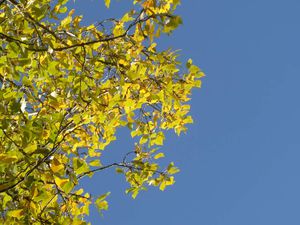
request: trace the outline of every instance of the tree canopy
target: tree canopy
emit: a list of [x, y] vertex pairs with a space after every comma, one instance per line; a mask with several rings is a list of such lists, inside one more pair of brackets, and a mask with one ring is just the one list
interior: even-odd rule
[[[126, 192], [131, 194], [133, 198], [148, 186], [157, 186], [161, 190], [174, 183], [173, 175], [179, 171], [172, 162], [164, 169], [156, 160], [165, 156], [158, 147], [164, 144], [166, 130], [174, 130], [178, 135], [186, 130], [186, 124], [194, 122], [189, 114], [190, 107], [188, 103], [193, 88], [200, 87], [200, 82], [203, 72], [189, 60], [183, 66], [178, 59], [178, 53], [171, 49], [160, 51], [156, 49], [157, 41], [162, 33], [171, 34], [183, 21], [174, 12], [180, 0], [139, 0], [129, 1], [133, 8], [120, 18], [106, 19], [90, 25], [82, 25], [82, 16], [75, 15], [74, 10], [68, 8], [68, 0], [0, 0], [0, 212], [0, 224], [87, 224], [86, 217], [89, 213], [89, 206], [94, 203], [101, 212], [109, 207], [106, 198], [109, 192], [95, 198], [78, 186], [82, 178], [87, 176], [92, 177], [96, 172], [113, 167], [126, 178], [128, 185]], [[105, 165], [101, 164], [101, 154], [111, 142], [117, 139], [116, 130], [126, 126], [132, 137], [133, 146], [126, 155], [120, 157], [120, 161]], [[104, 0], [106, 7], [110, 7], [110, 0]]]

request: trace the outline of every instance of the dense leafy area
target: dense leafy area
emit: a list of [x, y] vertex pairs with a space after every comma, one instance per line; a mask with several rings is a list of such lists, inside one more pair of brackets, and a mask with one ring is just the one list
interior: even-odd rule
[[[191, 90], [195, 87], [200, 87], [200, 79], [204, 74], [189, 60], [184, 67], [178, 60], [176, 52], [171, 50], [157, 51], [155, 41], [163, 33], [169, 34], [181, 24], [181, 18], [173, 13], [179, 4], [179, 0], [133, 0], [132, 9], [120, 18], [109, 19], [87, 26], [81, 25], [82, 16], [74, 16], [74, 10], [69, 10], [66, 5], [69, 0], [0, 0], [0, 7], [0, 211], [0, 224], [86, 224], [85, 219], [89, 212], [89, 204], [95, 204], [100, 212], [108, 208], [107, 193], [95, 198], [77, 186], [83, 177], [92, 176], [95, 172], [114, 167], [118, 173], [123, 174], [129, 186], [126, 191], [135, 198], [140, 191], [151, 185], [163, 190], [174, 183], [173, 175], [179, 171], [171, 162], [167, 168], [160, 168], [157, 160], [165, 155], [156, 148], [163, 145], [166, 130], [173, 129], [178, 135], [186, 130], [186, 124], [192, 123], [192, 118], [188, 115]], [[105, 165], [101, 165], [101, 153], [112, 141], [116, 140], [116, 129], [126, 126], [133, 137], [134, 146], [120, 161]], [[110, 7], [110, 0], [105, 0], [105, 6]]]

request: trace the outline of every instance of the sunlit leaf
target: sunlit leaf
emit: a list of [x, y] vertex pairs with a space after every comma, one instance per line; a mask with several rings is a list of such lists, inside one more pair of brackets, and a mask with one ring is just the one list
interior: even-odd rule
[[159, 153], [157, 154], [152, 158], [157, 159], [164, 157], [165, 157], [164, 153]]
[[20, 219], [21, 218], [24, 216], [24, 210], [22, 209], [16, 209], [18, 210], [13, 210], [8, 212], [8, 216]]
[[111, 0], [104, 0], [105, 2], [106, 7], [109, 8], [110, 6], [110, 4]]

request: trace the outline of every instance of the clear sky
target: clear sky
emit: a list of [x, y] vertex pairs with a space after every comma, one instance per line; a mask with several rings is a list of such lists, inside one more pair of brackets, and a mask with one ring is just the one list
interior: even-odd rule
[[[179, 137], [170, 134], [164, 147], [167, 160], [174, 161], [182, 171], [177, 175], [175, 185], [163, 192], [154, 189], [141, 193], [135, 201], [123, 193], [127, 186], [122, 176], [115, 174], [113, 169], [95, 175], [92, 180], [85, 181], [86, 189], [96, 195], [109, 191], [113, 192], [108, 199], [110, 203], [110, 209], [100, 218], [94, 209], [89, 218], [93, 224], [118, 225], [163, 225], [300, 225], [300, 107], [299, 102], [300, 86], [300, 0], [183, 0], [177, 12], [182, 15], [184, 23], [171, 37], [158, 41], [162, 48], [171, 47], [181, 49], [182, 59], [192, 58], [206, 73], [202, 89], [194, 90], [192, 103], [192, 114], [196, 123], [190, 126], [187, 134]], [[77, 13], [83, 14], [88, 22], [94, 22], [106, 16], [112, 17], [123, 11], [129, 0], [116, 1], [112, 0], [112, 9], [106, 11], [103, 5], [103, 0], [76, 0]], [[132, 149], [133, 144], [128, 133], [121, 131], [118, 140], [106, 149], [104, 164], [119, 159], [122, 154]]]

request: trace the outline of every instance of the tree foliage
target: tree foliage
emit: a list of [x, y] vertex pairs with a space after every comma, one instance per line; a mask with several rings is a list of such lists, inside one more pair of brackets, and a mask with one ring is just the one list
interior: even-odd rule
[[[86, 224], [85, 219], [89, 212], [89, 204], [95, 204], [100, 212], [108, 208], [107, 193], [95, 198], [78, 186], [82, 178], [111, 167], [115, 167], [117, 172], [123, 174], [129, 186], [126, 192], [131, 194], [133, 198], [148, 186], [157, 186], [162, 190], [174, 183], [173, 175], [179, 171], [171, 162], [167, 168], [160, 168], [157, 160], [165, 155], [157, 151], [157, 147], [163, 145], [165, 131], [172, 129], [178, 134], [186, 131], [186, 124], [192, 123], [192, 118], [188, 115], [191, 90], [195, 87], [200, 87], [200, 79], [204, 74], [189, 60], [184, 67], [178, 60], [176, 52], [171, 50], [160, 51], [156, 49], [156, 41], [163, 32], [169, 34], [181, 24], [181, 18], [173, 12], [179, 4], [179, 0], [134, 0], [131, 10], [118, 19], [107, 19], [88, 26], [81, 25], [82, 16], [75, 16], [74, 11], [67, 8], [68, 0], [0, 0], [0, 192], [0, 224]], [[116, 140], [116, 130], [122, 127], [127, 127], [133, 139], [134, 146], [120, 161], [105, 165], [101, 164], [101, 153], [112, 141]], [[104, 0], [105, 6], [110, 7], [110, 0]]]

